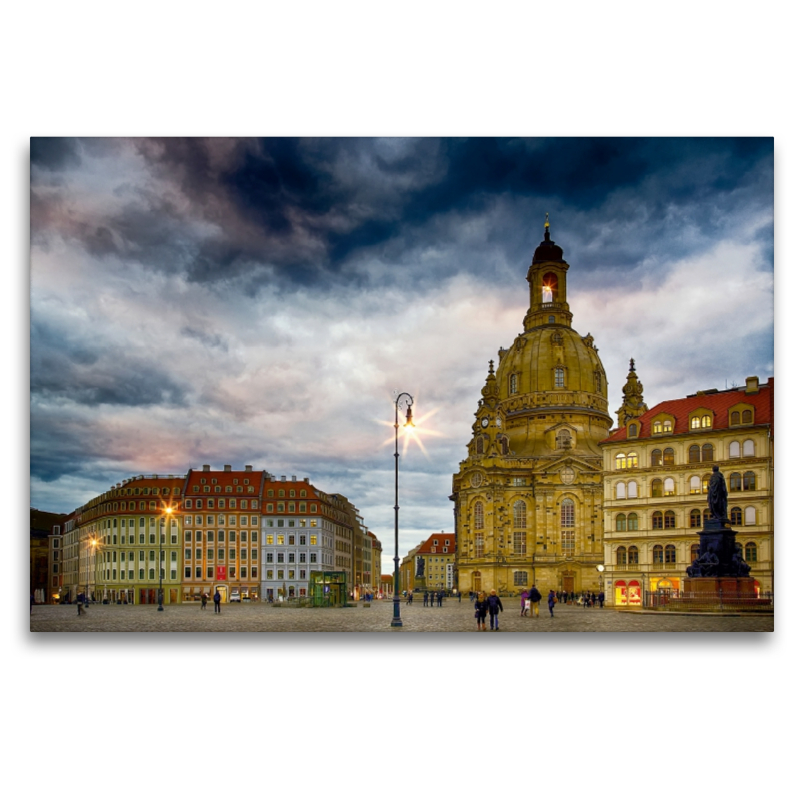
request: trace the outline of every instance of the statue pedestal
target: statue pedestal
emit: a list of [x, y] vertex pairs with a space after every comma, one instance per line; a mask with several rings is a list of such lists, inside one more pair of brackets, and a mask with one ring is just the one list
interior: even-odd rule
[[424, 577], [415, 577], [414, 582], [414, 593], [423, 592], [427, 589], [426, 584]]
[[725, 599], [756, 599], [755, 579], [748, 577], [700, 577], [694, 578], [686, 577], [684, 581], [684, 596], [689, 596], [694, 599], [709, 598], [717, 598], [721, 596]]

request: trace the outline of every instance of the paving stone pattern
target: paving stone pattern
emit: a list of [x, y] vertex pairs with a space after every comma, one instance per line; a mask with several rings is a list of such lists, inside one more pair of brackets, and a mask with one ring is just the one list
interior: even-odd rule
[[543, 603], [539, 618], [520, 616], [519, 601], [511, 597], [504, 601], [505, 610], [500, 616], [500, 632], [490, 632], [488, 620], [486, 632], [478, 632], [472, 605], [466, 598], [460, 602], [449, 598], [442, 607], [423, 607], [421, 601], [408, 605], [401, 603], [400, 610], [403, 628], [391, 628], [393, 605], [391, 600], [373, 601], [368, 608], [359, 603], [356, 607], [321, 609], [280, 607], [262, 603], [224, 604], [220, 614], [215, 614], [211, 604], [204, 610], [194, 604], [168, 606], [160, 613], [155, 606], [92, 605], [79, 617], [75, 605], [33, 606], [29, 627], [32, 632], [377, 632], [399, 635], [416, 632], [444, 633], [463, 632], [478, 636], [495, 636], [506, 633], [601, 632], [772, 632], [775, 628], [773, 614], [745, 615], [652, 613], [631, 612], [557, 604], [552, 619]]

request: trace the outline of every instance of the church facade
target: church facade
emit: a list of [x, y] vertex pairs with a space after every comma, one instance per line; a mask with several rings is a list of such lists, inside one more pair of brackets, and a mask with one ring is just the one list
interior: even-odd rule
[[508, 349], [500, 348], [496, 366], [491, 360], [467, 447], [468, 453], [453, 478], [451, 499], [455, 505], [457, 587], [461, 592], [497, 590], [502, 593], [518, 593], [535, 582], [544, 593], [550, 589], [579, 592], [599, 589], [601, 574], [596, 568], [603, 563], [603, 452], [598, 443], [607, 438], [612, 422], [608, 410], [606, 374], [591, 335], [582, 335], [573, 329], [567, 291], [568, 264], [561, 248], [552, 241], [546, 220], [544, 239], [536, 249], [526, 276], [530, 289], [530, 305], [524, 320], [524, 330]]

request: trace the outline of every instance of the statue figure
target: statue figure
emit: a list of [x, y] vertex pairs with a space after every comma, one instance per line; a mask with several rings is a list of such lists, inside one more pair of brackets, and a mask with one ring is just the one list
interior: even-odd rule
[[723, 522], [727, 522], [727, 489], [724, 477], [720, 472], [718, 465], [714, 465], [712, 469], [712, 474], [709, 480], [708, 487], [708, 505], [712, 518]]
[[713, 550], [708, 550], [696, 559], [687, 570], [688, 577], [708, 577], [714, 575], [719, 564], [719, 559]]
[[744, 560], [742, 552], [742, 545], [737, 542], [731, 560], [732, 570], [734, 577], [748, 577], [751, 569], [750, 565]]
[[416, 556], [416, 577], [420, 578], [424, 576], [424, 558], [421, 556]]

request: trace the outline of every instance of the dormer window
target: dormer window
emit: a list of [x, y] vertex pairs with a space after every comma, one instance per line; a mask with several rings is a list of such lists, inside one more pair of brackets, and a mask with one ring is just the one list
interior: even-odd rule
[[631, 423], [628, 427], [628, 438], [634, 438], [638, 436], [638, 427], [636, 423]]

